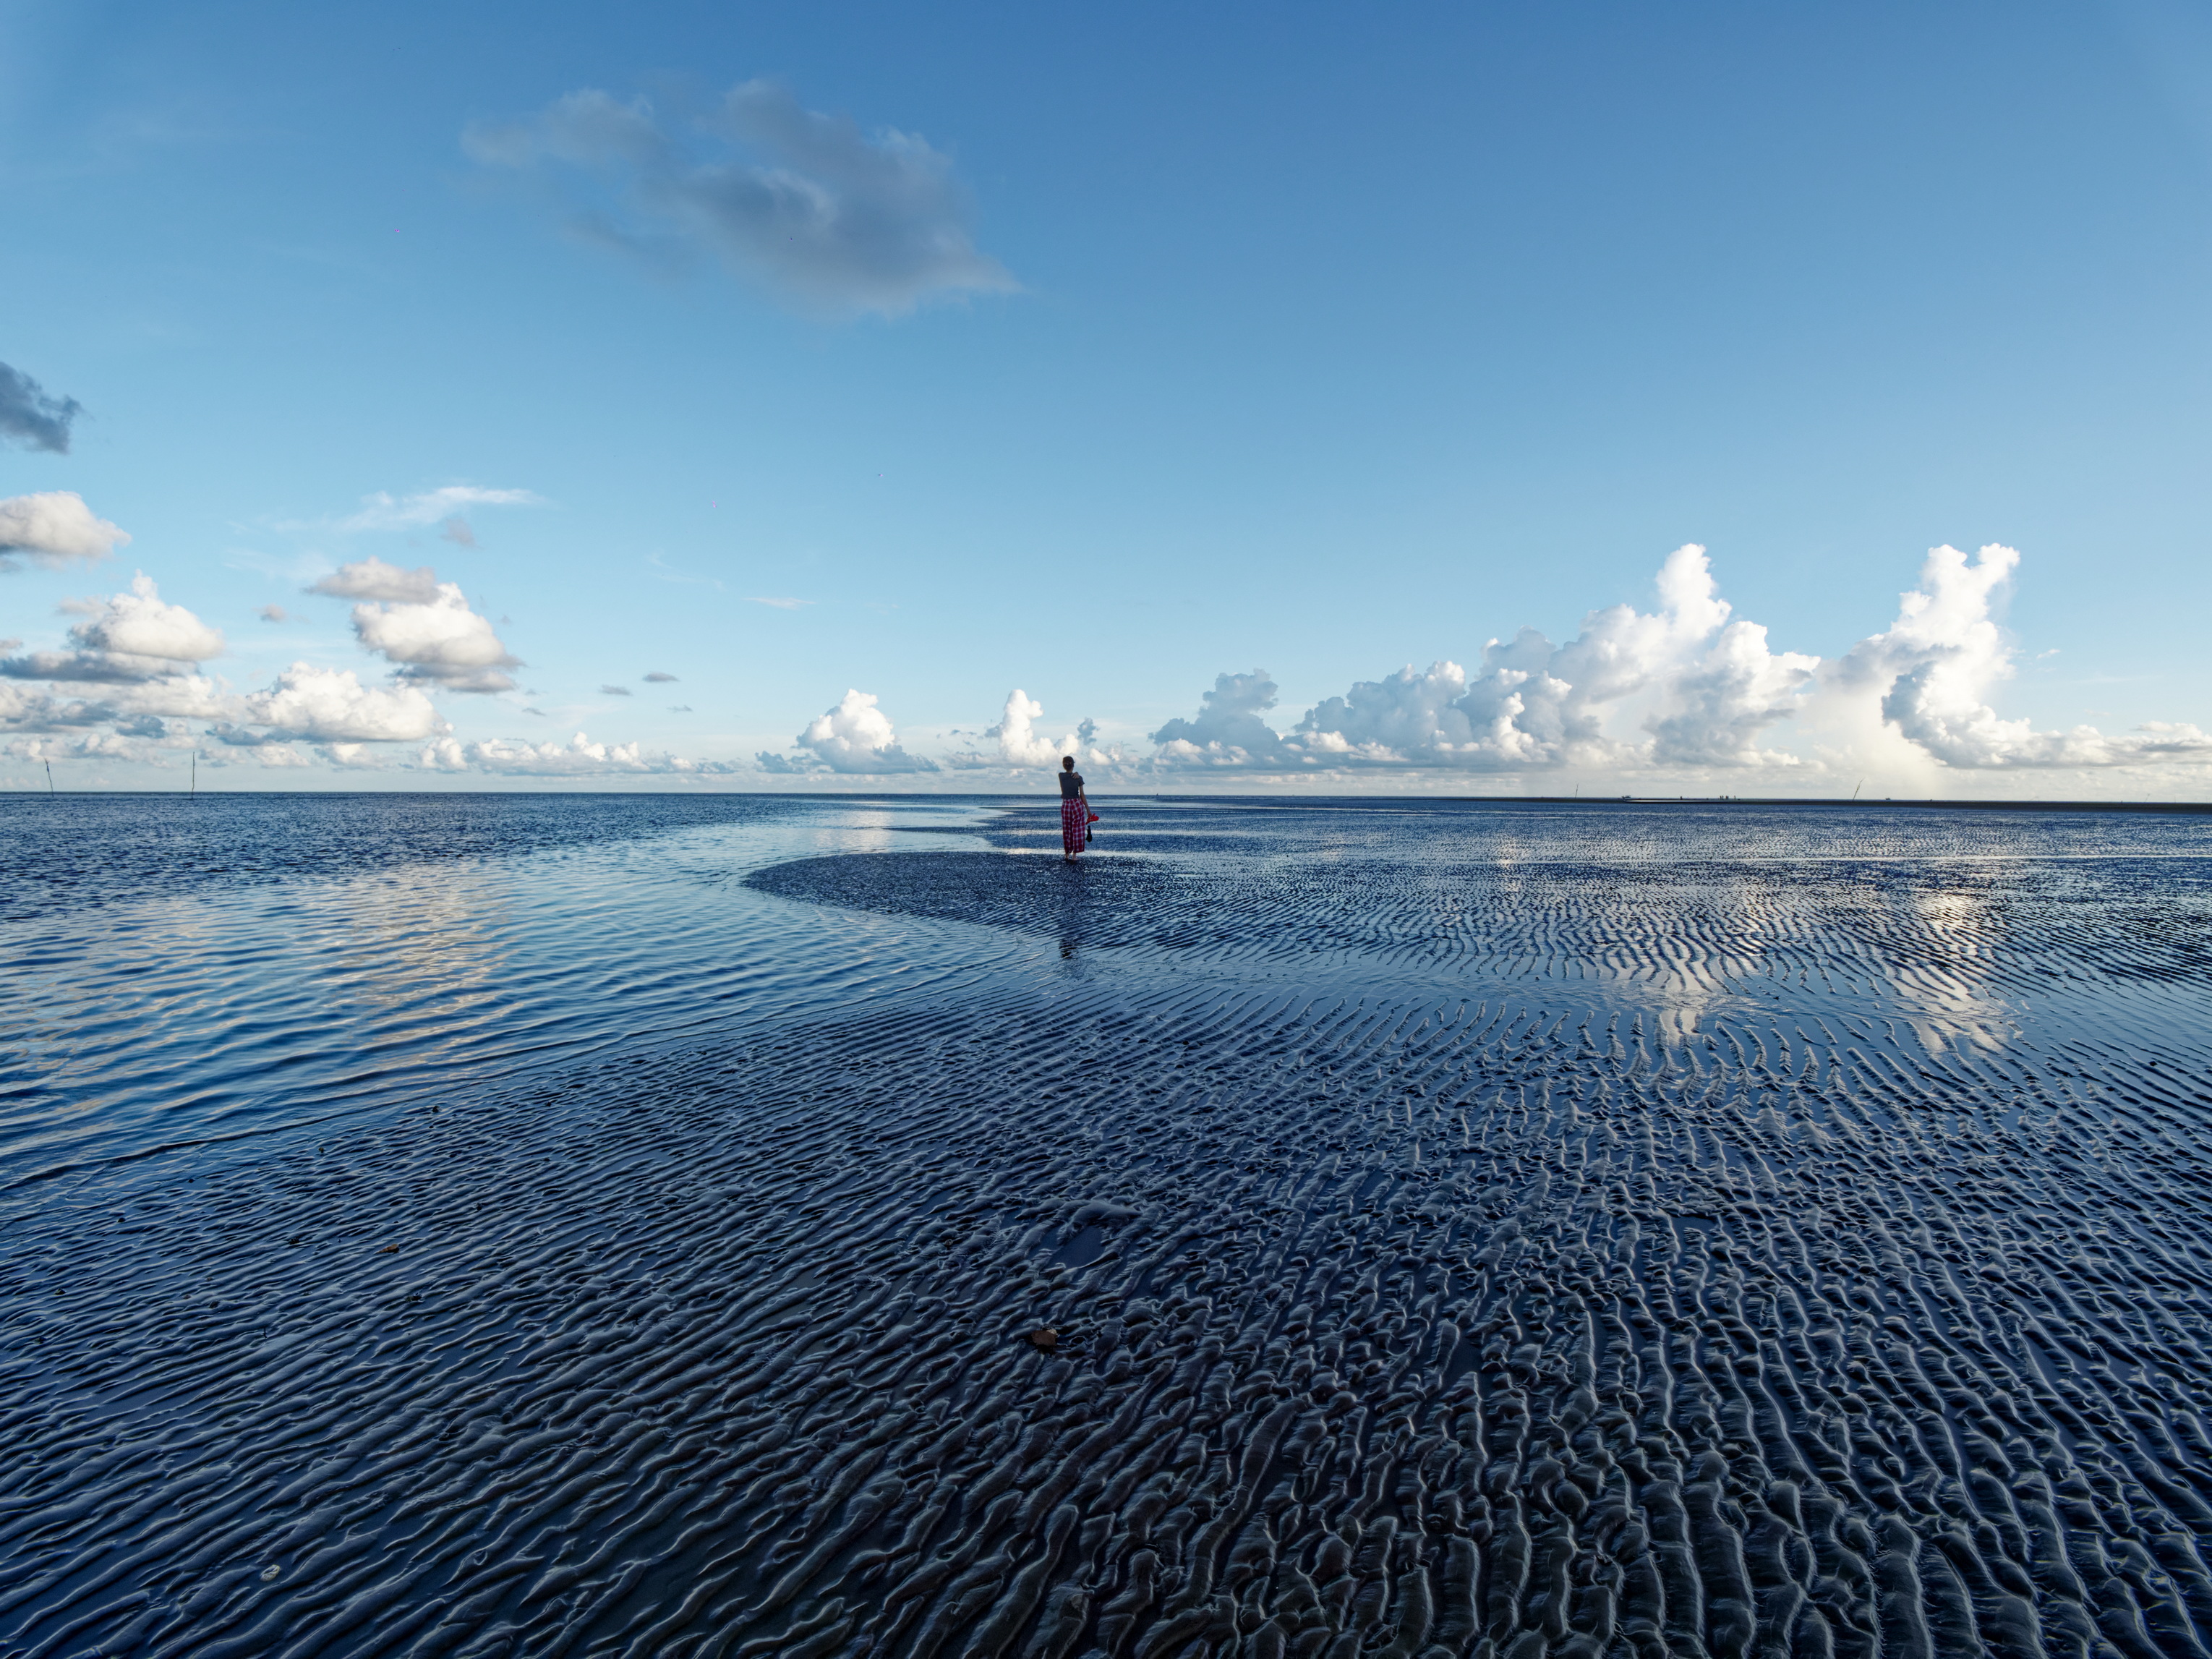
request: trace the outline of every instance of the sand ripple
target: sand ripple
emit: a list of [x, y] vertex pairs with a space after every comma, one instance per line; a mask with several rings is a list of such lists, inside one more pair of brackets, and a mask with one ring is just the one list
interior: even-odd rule
[[[1058, 885], [1057, 864], [953, 853], [801, 861], [755, 878], [773, 896], [1059, 937], [1027, 991], [854, 1005], [738, 1041], [611, 1059], [405, 1112], [208, 1179], [76, 1194], [9, 1235], [0, 1635], [19, 1654], [1304, 1656], [2199, 1654], [2212, 1625], [2207, 979], [2200, 933], [2162, 924], [2190, 901], [2195, 868], [2100, 862], [1765, 873], [1722, 858], [1658, 874], [1645, 860], [1498, 872], [1370, 856], [1297, 881], [1261, 867], [1199, 872], [1170, 847]], [[1463, 994], [1375, 989], [1361, 962], [1461, 975]], [[1711, 996], [1686, 1025], [1662, 990], [1686, 984]], [[1033, 896], [1075, 894], [1041, 923]]]

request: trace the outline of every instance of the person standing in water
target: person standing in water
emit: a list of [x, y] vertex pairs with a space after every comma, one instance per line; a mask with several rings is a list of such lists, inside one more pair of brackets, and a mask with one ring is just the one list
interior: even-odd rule
[[1084, 793], [1085, 781], [1081, 774], [1076, 771], [1073, 756], [1063, 757], [1058, 778], [1060, 792], [1060, 813], [1064, 861], [1073, 863], [1084, 849], [1087, 837], [1088, 803]]

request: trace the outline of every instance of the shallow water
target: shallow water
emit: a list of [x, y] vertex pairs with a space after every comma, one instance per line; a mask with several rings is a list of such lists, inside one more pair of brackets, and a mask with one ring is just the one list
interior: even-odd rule
[[1062, 869], [1050, 803], [601, 798], [5, 800], [0, 1024], [0, 1650], [42, 1654], [1305, 1655], [2201, 1653], [2211, 1627], [2211, 1282], [2212, 820], [2184, 817], [1729, 809], [1110, 802], [1096, 863]]

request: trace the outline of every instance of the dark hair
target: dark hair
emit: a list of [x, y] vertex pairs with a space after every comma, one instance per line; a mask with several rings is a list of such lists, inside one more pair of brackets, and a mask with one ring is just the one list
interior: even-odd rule
[[1063, 769], [1072, 770], [1074, 765], [1074, 758], [1073, 755], [1062, 757], [1062, 763]]

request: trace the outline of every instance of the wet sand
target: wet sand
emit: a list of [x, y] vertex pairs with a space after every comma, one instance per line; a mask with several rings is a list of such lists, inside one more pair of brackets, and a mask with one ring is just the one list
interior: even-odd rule
[[[2212, 1626], [2210, 1018], [2212, 837], [2201, 821], [1583, 811], [1475, 812], [1123, 805], [1106, 811], [1105, 859], [1062, 870], [1046, 806], [952, 823], [944, 851], [892, 816], [859, 851], [792, 842], [708, 893], [793, 959], [795, 990], [753, 1018], [407, 1097], [222, 1163], [90, 1163], [8, 1230], [0, 1637], [25, 1654], [1315, 1655], [2200, 1654]], [[870, 952], [879, 981], [835, 979]]]

